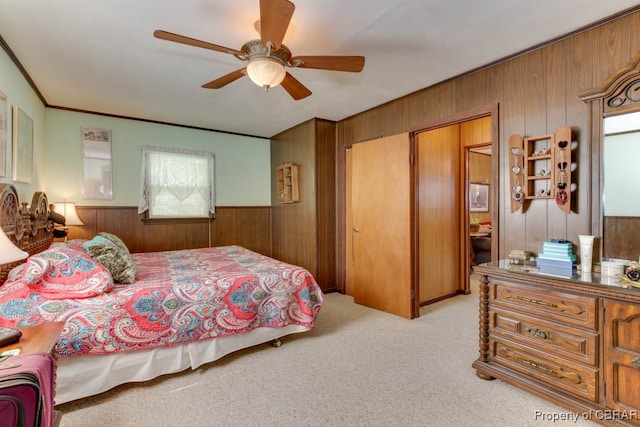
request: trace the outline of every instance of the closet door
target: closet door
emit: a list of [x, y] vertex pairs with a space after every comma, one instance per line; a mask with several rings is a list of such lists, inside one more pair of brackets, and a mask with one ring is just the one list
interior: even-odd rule
[[408, 318], [416, 317], [413, 309], [411, 264], [410, 159], [410, 142], [408, 133], [355, 144], [352, 149], [352, 188], [352, 276], [353, 280], [352, 293], [355, 302], [364, 305]]

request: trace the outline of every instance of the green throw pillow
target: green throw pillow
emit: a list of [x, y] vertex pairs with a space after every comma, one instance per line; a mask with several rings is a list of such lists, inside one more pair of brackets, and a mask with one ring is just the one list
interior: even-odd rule
[[130, 252], [126, 245], [120, 238], [113, 234], [105, 232], [99, 232], [98, 235], [103, 237], [110, 241], [122, 251], [129, 256]]
[[137, 269], [135, 263], [129, 254], [125, 254], [114, 244], [110, 242], [108, 243], [100, 243], [91, 245], [87, 249], [88, 254], [95, 260], [104, 266], [111, 274], [115, 283], [120, 283], [129, 284], [134, 282]]

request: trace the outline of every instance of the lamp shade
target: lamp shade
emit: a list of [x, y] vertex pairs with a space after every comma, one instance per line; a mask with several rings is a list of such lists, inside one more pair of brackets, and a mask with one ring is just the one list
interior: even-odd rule
[[285, 77], [286, 73], [284, 66], [278, 61], [268, 58], [257, 58], [259, 59], [254, 59], [246, 66], [247, 73], [251, 80], [257, 85], [264, 88], [267, 90], [280, 84]]
[[58, 202], [54, 204], [54, 211], [64, 216], [66, 220], [65, 223], [66, 226], [78, 226], [85, 225], [80, 219], [77, 214], [75, 207], [75, 203], [71, 202]]
[[28, 253], [19, 249], [9, 238], [0, 227], [0, 264], [5, 264], [10, 263], [24, 259], [30, 255]]

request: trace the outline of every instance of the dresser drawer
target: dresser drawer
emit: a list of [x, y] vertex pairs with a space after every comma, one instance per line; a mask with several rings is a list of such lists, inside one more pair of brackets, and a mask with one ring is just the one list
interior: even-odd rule
[[594, 402], [598, 400], [597, 392], [598, 382], [598, 369], [584, 366], [566, 359], [547, 354], [540, 354], [536, 351], [514, 343], [493, 338], [490, 342], [490, 360], [560, 389]]
[[526, 315], [521, 313], [496, 307], [492, 307], [490, 314], [490, 334], [498, 334], [526, 345], [533, 346], [546, 352], [570, 359], [587, 365], [597, 366], [598, 358], [598, 334], [590, 331], [562, 325]]
[[574, 325], [595, 330], [597, 329], [597, 299], [593, 297], [576, 295], [537, 287], [533, 287], [494, 280], [490, 289], [490, 304], [509, 308], [522, 312], [567, 324]]

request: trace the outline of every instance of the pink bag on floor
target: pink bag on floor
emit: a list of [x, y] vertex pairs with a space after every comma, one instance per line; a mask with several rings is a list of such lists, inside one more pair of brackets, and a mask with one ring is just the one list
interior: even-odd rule
[[28, 353], [9, 357], [0, 363], [0, 418], [3, 426], [50, 427], [54, 426], [54, 385], [55, 361], [50, 353]]

